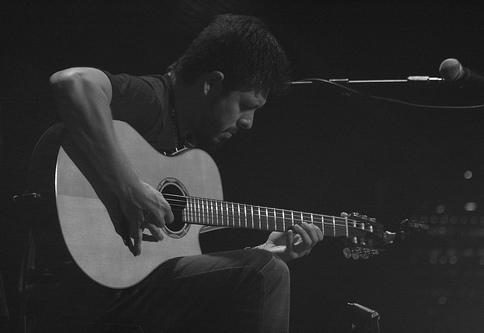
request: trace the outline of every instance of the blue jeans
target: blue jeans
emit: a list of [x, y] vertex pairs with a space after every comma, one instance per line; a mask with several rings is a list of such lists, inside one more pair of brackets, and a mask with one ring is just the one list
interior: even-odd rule
[[160, 266], [138, 285], [122, 291], [103, 317], [103, 322], [111, 322], [137, 324], [145, 332], [287, 332], [289, 324], [289, 299], [290, 291], [289, 270], [284, 262], [267, 251], [255, 249], [246, 249], [187, 257], [175, 258], [166, 262]]
[[127, 332], [156, 333], [179, 332], [287, 332], [289, 324], [289, 299], [290, 291], [289, 270], [285, 263], [267, 251], [256, 249], [245, 249], [186, 257], [174, 258], [162, 264], [140, 283], [133, 287], [119, 291], [101, 287], [82, 274], [77, 268], [64, 272], [56, 283], [42, 286], [34, 291], [34, 300], [37, 304], [36, 311], [39, 317], [36, 332]]

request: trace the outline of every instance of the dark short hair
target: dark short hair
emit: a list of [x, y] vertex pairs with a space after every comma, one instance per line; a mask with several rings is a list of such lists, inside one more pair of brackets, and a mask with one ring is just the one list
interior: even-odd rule
[[245, 90], [253, 90], [266, 93], [279, 93], [283, 91], [289, 81], [289, 62], [284, 51], [274, 36], [263, 22], [255, 17], [240, 15], [225, 14], [217, 16], [193, 41], [185, 52], [169, 69], [182, 77], [184, 81], [191, 83], [201, 75], [205, 73], [217, 70], [224, 73], [224, 91]]

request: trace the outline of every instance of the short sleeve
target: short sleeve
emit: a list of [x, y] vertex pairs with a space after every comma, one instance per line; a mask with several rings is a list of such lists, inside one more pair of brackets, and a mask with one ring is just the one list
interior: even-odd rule
[[142, 135], [149, 133], [152, 129], [153, 124], [159, 123], [164, 117], [163, 112], [167, 108], [163, 105], [166, 99], [164, 95], [165, 87], [160, 79], [152, 76], [137, 76], [126, 74], [114, 74], [104, 71], [111, 83], [112, 87], [112, 93], [111, 108], [113, 119], [124, 121], [128, 123]]

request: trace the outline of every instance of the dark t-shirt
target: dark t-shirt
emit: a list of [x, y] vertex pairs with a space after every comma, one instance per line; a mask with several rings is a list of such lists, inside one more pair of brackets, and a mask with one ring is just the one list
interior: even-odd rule
[[112, 96], [111, 107], [113, 119], [124, 121], [128, 123], [152, 145], [156, 149], [163, 152], [168, 152], [172, 151], [179, 146], [179, 142], [182, 142], [178, 136], [176, 124], [174, 123], [173, 106], [172, 85], [168, 74], [160, 74], [137, 76], [126, 74], [114, 74], [104, 71], [110, 80], [112, 87]]

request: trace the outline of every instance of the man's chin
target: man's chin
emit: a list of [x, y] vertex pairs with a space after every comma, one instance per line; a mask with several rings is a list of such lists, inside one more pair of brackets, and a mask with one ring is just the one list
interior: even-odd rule
[[231, 137], [232, 136], [218, 136], [216, 137], [211, 139], [210, 141], [210, 145], [213, 150], [218, 149], [224, 145]]
[[230, 138], [226, 137], [216, 136], [218, 137], [206, 138], [202, 140], [199, 140], [199, 147], [207, 151], [214, 151], [220, 149], [229, 139]]

